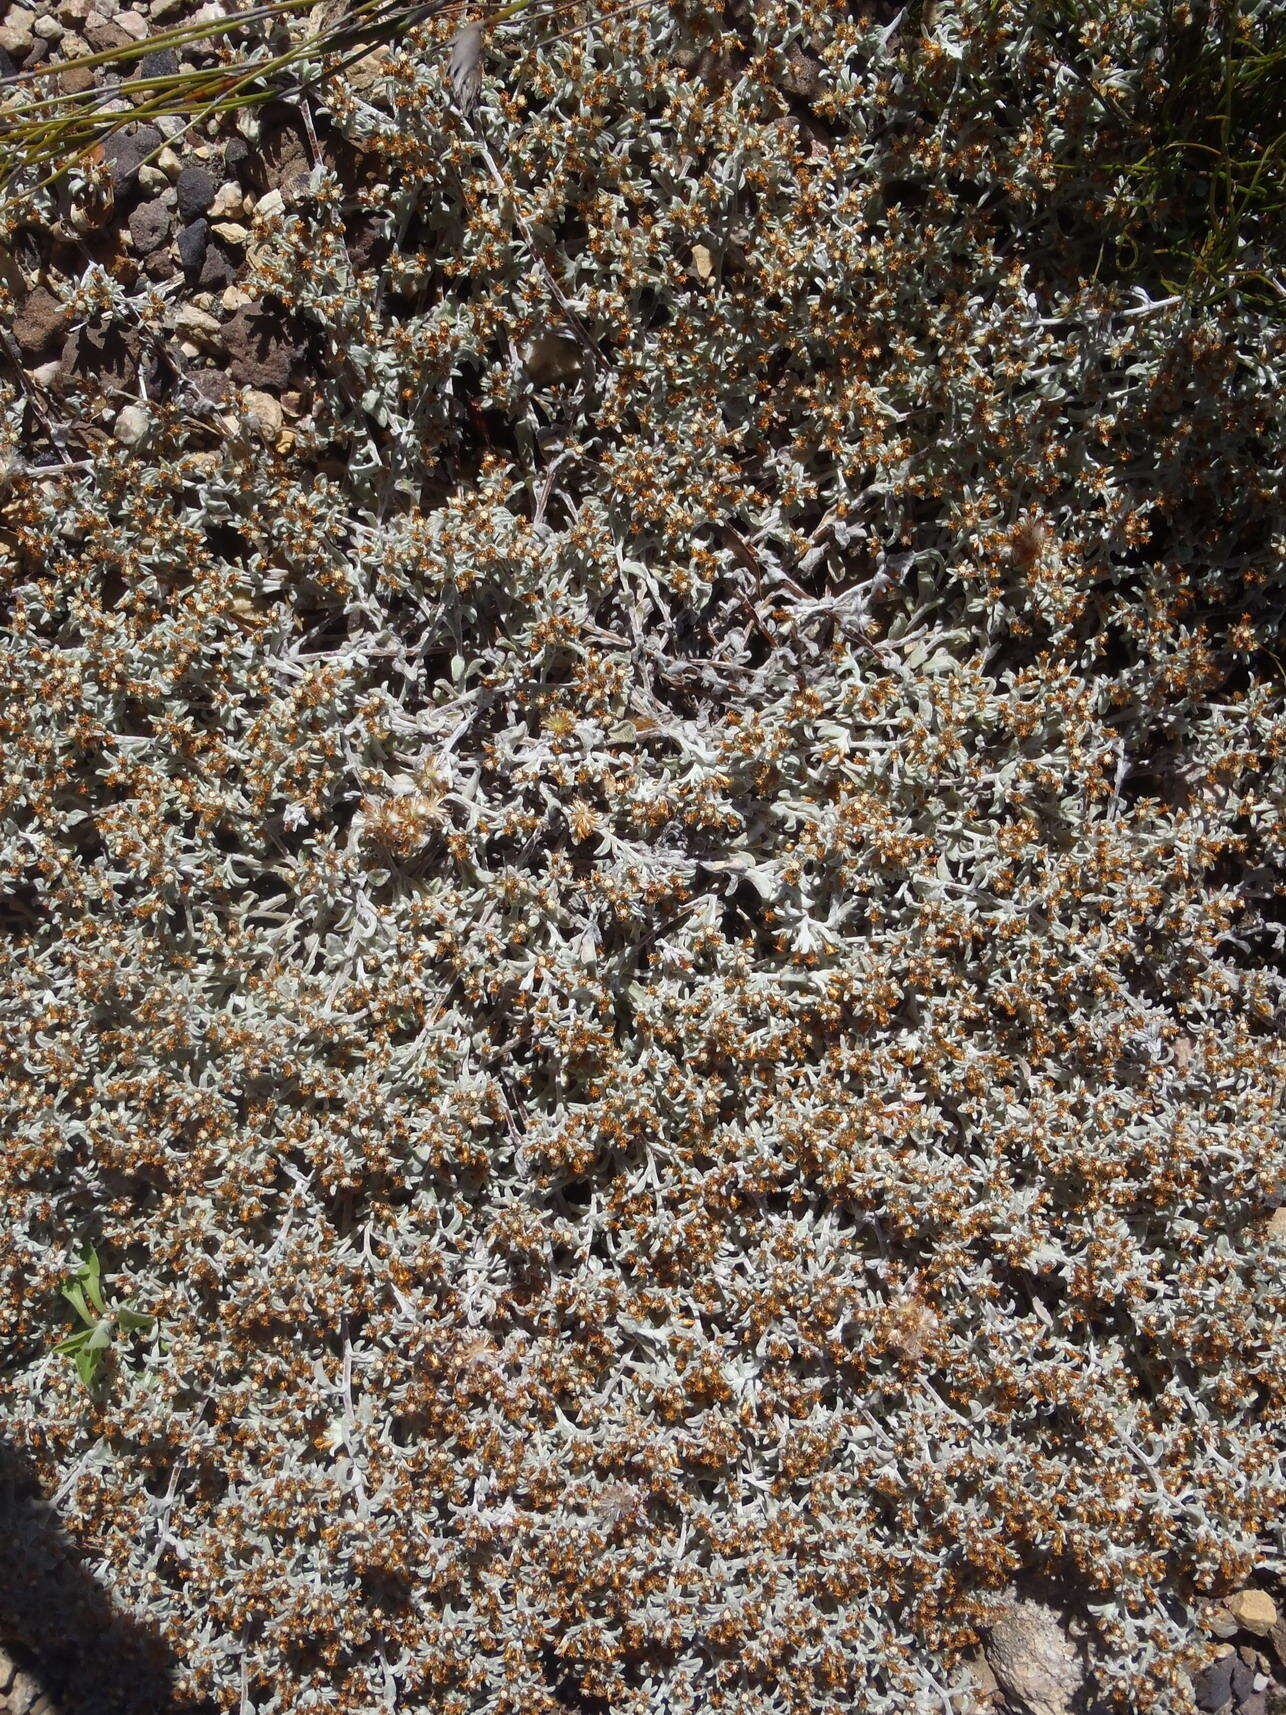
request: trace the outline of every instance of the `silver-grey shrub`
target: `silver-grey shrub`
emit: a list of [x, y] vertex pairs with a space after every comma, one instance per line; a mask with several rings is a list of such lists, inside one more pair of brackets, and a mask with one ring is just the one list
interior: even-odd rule
[[[1265, 1228], [1282, 1186], [1280, 857], [1283, 823], [1281, 323], [1249, 289], [1198, 302], [1168, 288], [1134, 236], [1110, 109], [1139, 111], [1162, 65], [1161, 0], [1105, 0], [1072, 49], [1028, 4], [939, 5], [917, 30], [819, 0], [764, 2], [715, 31], [662, 3], [541, 47], [530, 29], [491, 38], [476, 131], [449, 107], [444, 34], [425, 30], [330, 93], [322, 118], [366, 152], [360, 186], [330, 170], [253, 237], [251, 281], [321, 352], [302, 418], [269, 446], [240, 394], [221, 416], [184, 391], [154, 405], [148, 438], [53, 475], [13, 465], [3, 500], [3, 1209], [0, 1412], [122, 1603], [162, 1630], [186, 1663], [185, 1687], [235, 1711], [544, 1711], [569, 1684], [625, 1715], [963, 1709], [962, 1662], [1010, 1586], [1048, 1589], [1087, 1629], [1098, 1687], [1127, 1709], [1183, 1709], [1195, 1607], [1254, 1567], [1282, 1570], [1283, 1246]], [[92, 1240], [118, 1299], [160, 1320], [112, 1349], [92, 1397], [53, 1348], [69, 1327], [58, 1289]], [[91, 278], [81, 290], [124, 325], [167, 326], [166, 297]], [[21, 394], [4, 384], [11, 448], [32, 453]]]

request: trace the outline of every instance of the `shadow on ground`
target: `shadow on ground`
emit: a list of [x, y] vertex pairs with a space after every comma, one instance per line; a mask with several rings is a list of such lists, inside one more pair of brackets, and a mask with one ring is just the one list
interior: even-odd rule
[[74, 1546], [42, 1494], [28, 1460], [0, 1437], [0, 1715], [135, 1715], [209, 1715], [174, 1698], [174, 1656], [162, 1640], [118, 1610], [103, 1587], [85, 1569]]

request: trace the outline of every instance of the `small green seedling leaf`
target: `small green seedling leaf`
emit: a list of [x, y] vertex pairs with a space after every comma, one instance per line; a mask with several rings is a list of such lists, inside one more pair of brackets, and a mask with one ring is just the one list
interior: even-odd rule
[[77, 1272], [79, 1277], [84, 1282], [86, 1296], [99, 1317], [106, 1313], [101, 1289], [101, 1264], [95, 1248], [91, 1245], [86, 1248], [85, 1256]]
[[89, 1390], [93, 1390], [101, 1363], [100, 1354], [87, 1344], [76, 1353], [75, 1363], [78, 1374], [84, 1386]]
[[92, 1327], [96, 1323], [97, 1318], [87, 1305], [83, 1288], [79, 1283], [65, 1285], [60, 1289], [63, 1296], [70, 1302], [77, 1313], [86, 1324]]
[[85, 1326], [62, 1339], [53, 1349], [56, 1354], [71, 1357], [83, 1385], [92, 1391], [101, 1378], [105, 1354], [117, 1337], [150, 1330], [156, 1325], [157, 1316], [125, 1305], [108, 1305], [103, 1295], [100, 1258], [90, 1245], [75, 1271], [74, 1279], [60, 1287], [61, 1294], [71, 1305]]

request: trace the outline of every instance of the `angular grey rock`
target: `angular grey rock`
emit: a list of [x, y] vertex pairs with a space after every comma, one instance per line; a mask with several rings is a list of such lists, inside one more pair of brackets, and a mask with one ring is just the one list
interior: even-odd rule
[[1007, 1698], [1032, 1715], [1070, 1715], [1084, 1676], [1077, 1653], [1055, 1609], [1032, 1599], [1016, 1599], [993, 1627], [985, 1648], [985, 1656]]
[[163, 138], [159, 130], [149, 124], [138, 124], [108, 136], [103, 145], [104, 153], [114, 187], [118, 192], [131, 189], [137, 181], [138, 168], [142, 160], [162, 146]]
[[201, 368], [188, 371], [187, 380], [191, 387], [201, 398], [214, 405], [223, 405], [229, 400], [232, 390], [232, 383], [223, 369]]
[[139, 367], [139, 351], [137, 337], [125, 337], [117, 329], [80, 326], [72, 330], [63, 346], [60, 374], [64, 380], [92, 381], [97, 390], [133, 390], [136, 386]]
[[10, 6], [4, 14], [4, 20], [0, 27], [0, 45], [7, 53], [21, 58], [29, 52], [35, 40], [34, 29], [35, 13], [27, 7]]
[[242, 308], [224, 325], [224, 336], [230, 356], [229, 369], [234, 379], [241, 384], [279, 394], [289, 386], [293, 373], [303, 364], [306, 354], [304, 345], [289, 334], [280, 315], [267, 311], [262, 302], [255, 301]]
[[210, 242], [197, 282], [203, 291], [220, 292], [231, 284], [235, 275], [235, 267], [222, 245]]
[[1244, 1652], [1239, 1652], [1238, 1656], [1234, 1658], [1231, 1673], [1231, 1690], [1235, 1701], [1242, 1702], [1252, 1694], [1255, 1688], [1256, 1669], [1252, 1661], [1247, 1660]]
[[113, 20], [98, 20], [86, 24], [85, 34], [90, 47], [96, 52], [124, 49], [129, 46], [133, 38]]
[[1212, 1715], [1231, 1701], [1233, 1671], [1238, 1662], [1235, 1653], [1230, 1651], [1197, 1674], [1193, 1682], [1194, 1696], [1198, 1709]]
[[153, 78], [175, 76], [179, 70], [179, 61], [174, 48], [163, 48], [154, 50], [142, 56], [139, 63], [137, 75], [143, 78]]
[[168, 240], [172, 226], [172, 217], [160, 199], [156, 198], [138, 205], [129, 215], [129, 230], [135, 246], [141, 255], [147, 255], [164, 245]]
[[182, 168], [175, 183], [180, 213], [185, 220], [192, 221], [204, 215], [213, 203], [218, 187], [216, 180], [209, 170], [197, 163], [190, 163]]

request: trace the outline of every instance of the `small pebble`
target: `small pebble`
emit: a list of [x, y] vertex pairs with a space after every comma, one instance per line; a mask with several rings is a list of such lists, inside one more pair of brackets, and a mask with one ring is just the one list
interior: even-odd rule
[[195, 219], [178, 233], [177, 244], [178, 255], [185, 271], [190, 275], [199, 273], [205, 260], [208, 246], [209, 231], [208, 224], [204, 219]]
[[1206, 1611], [1203, 1622], [1204, 1629], [1210, 1634], [1221, 1639], [1229, 1639], [1235, 1636], [1239, 1628], [1236, 1619], [1221, 1604], [1212, 1604]]
[[308, 171], [302, 170], [293, 174], [282, 182], [281, 189], [286, 207], [295, 208], [305, 204], [313, 193], [312, 186], [312, 174]]
[[174, 321], [175, 331], [187, 339], [208, 343], [219, 343], [221, 334], [220, 322], [212, 315], [194, 304], [185, 304], [176, 310]]
[[105, 20], [92, 17], [86, 22], [85, 31], [87, 40], [94, 51], [99, 52], [123, 49], [129, 46], [133, 39], [113, 20]]
[[29, 50], [34, 39], [35, 13], [27, 8], [14, 6], [7, 9], [0, 31], [0, 45], [10, 54], [22, 56]]
[[179, 61], [174, 48], [163, 48], [154, 50], [142, 56], [139, 62], [138, 75], [143, 78], [164, 78], [176, 76], [179, 70]]
[[75, 66], [62, 73], [59, 78], [59, 83], [63, 93], [69, 95], [83, 93], [93, 88], [96, 80], [95, 68], [86, 66]]
[[234, 219], [243, 212], [243, 194], [238, 184], [233, 181], [227, 181], [219, 186], [209, 210], [209, 217], [213, 221]]
[[284, 426], [284, 415], [280, 402], [272, 395], [261, 390], [249, 389], [244, 396], [247, 411], [265, 443], [274, 444]]
[[233, 379], [245, 386], [269, 392], [275, 397], [291, 386], [293, 377], [305, 368], [308, 348], [284, 318], [259, 301], [253, 301], [230, 318], [223, 328], [229, 352], [229, 369]]
[[1266, 1592], [1258, 1588], [1248, 1587], [1226, 1598], [1223, 1604], [1242, 1629], [1254, 1635], [1268, 1637], [1278, 1619], [1276, 1604]]
[[128, 405], [119, 412], [114, 425], [113, 432], [117, 440], [127, 447], [133, 447], [139, 444], [146, 434], [150, 425], [150, 416], [145, 408], [135, 405]]
[[25, 30], [30, 32], [35, 22], [36, 14], [33, 8], [23, 5], [13, 4], [4, 8], [3, 16], [6, 27], [15, 30]]

